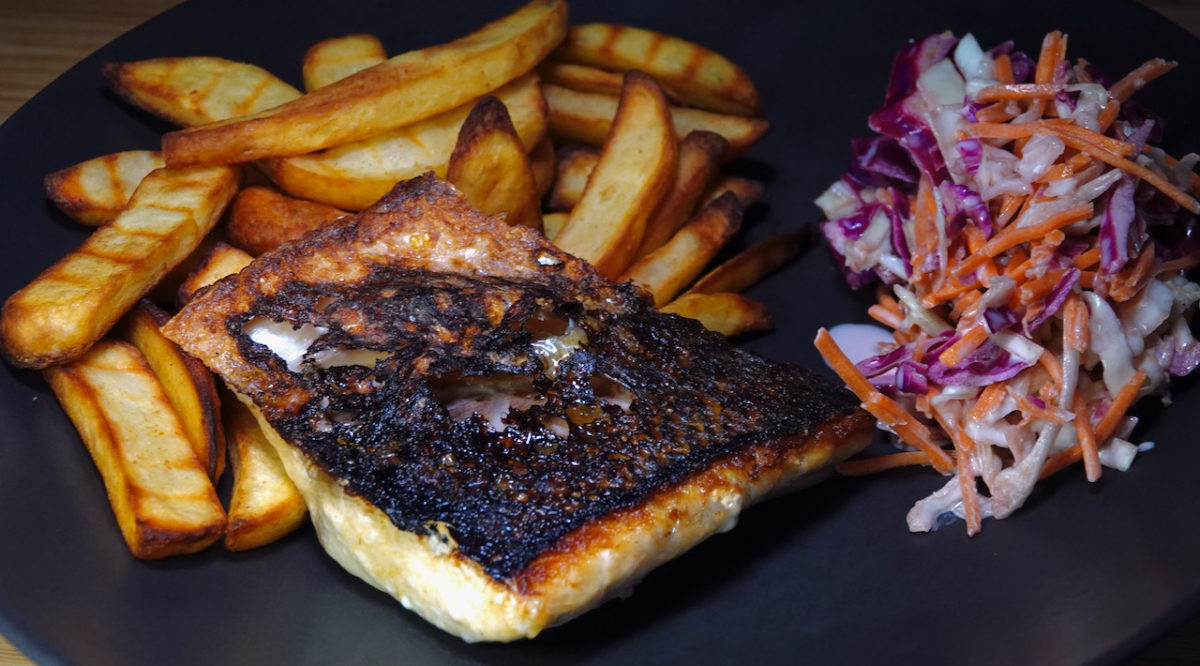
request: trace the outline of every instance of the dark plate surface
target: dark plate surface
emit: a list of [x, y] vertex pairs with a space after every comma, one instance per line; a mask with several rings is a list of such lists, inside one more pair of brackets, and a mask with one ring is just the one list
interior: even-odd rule
[[[88, 457], [40, 376], [3, 365], [0, 382], [0, 631], [39, 662], [92, 664], [379, 663], [878, 663], [1069, 663], [1119, 660], [1200, 607], [1200, 448], [1194, 444], [1200, 390], [1180, 384], [1172, 409], [1145, 408], [1136, 438], [1158, 443], [1125, 474], [1109, 472], [1094, 486], [1070, 472], [1045, 484], [1013, 519], [986, 522], [982, 535], [968, 540], [960, 523], [931, 535], [909, 535], [903, 517], [911, 503], [943, 484], [933, 472], [903, 471], [861, 480], [836, 479], [749, 510], [737, 527], [651, 574], [628, 600], [615, 601], [535, 640], [506, 645], [467, 645], [433, 628], [341, 570], [322, 553], [308, 527], [273, 546], [237, 556], [215, 548], [199, 555], [153, 563], [137, 562], [126, 552]], [[908, 39], [947, 29], [975, 33], [984, 47], [1009, 39], [1035, 53], [1045, 32], [1058, 28], [1070, 34], [1069, 56], [1082, 56], [1118, 76], [1154, 55], [1180, 61], [1181, 66], [1139, 96], [1169, 120], [1166, 147], [1176, 155], [1200, 148], [1200, 42], [1142, 7], [1110, 0], [1016, 1], [997, 3], [850, 1], [827, 3], [623, 0], [574, 3], [571, 19], [623, 22], [689, 37], [733, 57], [756, 78], [775, 129], [738, 167], [770, 180], [766, 205], [750, 215], [745, 241], [818, 218], [811, 201], [843, 170], [850, 138], [866, 134], [865, 117], [881, 102], [892, 55]], [[6, 297], [84, 238], [86, 232], [58, 213], [41, 195], [43, 174], [109, 151], [155, 147], [165, 125], [131, 109], [105, 91], [98, 69], [102, 61], [177, 55], [214, 55], [254, 62], [298, 85], [300, 57], [318, 39], [354, 32], [375, 32], [394, 53], [462, 35], [515, 6], [516, 2], [296, 1], [193, 0], [132, 31], [64, 75], [0, 127], [0, 202], [7, 238], [0, 248], [0, 294]], [[817, 326], [864, 320], [864, 305], [843, 286], [820, 248], [752, 290], [776, 315], [776, 330], [745, 343], [764, 355], [819, 365], [810, 341]]]

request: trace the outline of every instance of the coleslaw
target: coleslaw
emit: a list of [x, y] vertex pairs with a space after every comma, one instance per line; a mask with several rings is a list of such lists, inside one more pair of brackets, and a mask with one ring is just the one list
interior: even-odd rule
[[1135, 92], [1176, 64], [1155, 58], [1119, 80], [1111, 80], [1085, 60], [1068, 61], [1066, 34], [1048, 33], [1035, 60], [1006, 43], [985, 51], [971, 34], [959, 38], [947, 32], [907, 44], [896, 57], [883, 107], [868, 118], [874, 137], [853, 141], [850, 167], [816, 200], [827, 218], [819, 225], [834, 258], [852, 288], [876, 287], [879, 299], [867, 312], [890, 330], [892, 339], [869, 357], [850, 360], [824, 328], [815, 343], [826, 360], [905, 450], [842, 464], [843, 474], [861, 474], [912, 464], [929, 465], [949, 478], [940, 489], [915, 503], [907, 517], [911, 531], [935, 530], [950, 515], [964, 519], [969, 535], [979, 532], [984, 517], [1005, 518], [1025, 503], [1037, 481], [1081, 461], [1088, 480], [1100, 479], [1103, 466], [1124, 471], [1148, 444], [1131, 441], [1137, 418], [1127, 412], [1137, 399], [1153, 395], [1169, 402], [1169, 378], [1190, 374], [1200, 363], [1200, 348], [1187, 323], [1200, 297], [1200, 287], [1185, 276], [1200, 260], [1197, 154], [1175, 159], [1159, 149], [1162, 121], [1130, 98]]

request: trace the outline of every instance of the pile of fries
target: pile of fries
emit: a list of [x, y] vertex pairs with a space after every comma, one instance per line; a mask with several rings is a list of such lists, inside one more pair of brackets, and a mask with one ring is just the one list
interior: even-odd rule
[[[105, 65], [103, 74], [122, 99], [183, 127], [163, 136], [160, 151], [135, 150], [97, 157], [45, 177], [46, 192], [65, 214], [96, 229], [84, 243], [5, 301], [0, 328], [3, 355], [14, 365], [42, 370], [100, 471], [122, 534], [135, 557], [152, 558], [195, 552], [221, 539], [229, 550], [252, 548], [277, 540], [304, 522], [305, 508], [250, 409], [218, 386], [210, 372], [160, 335], [159, 326], [204, 286], [242, 269], [258, 255], [368, 206], [403, 180], [431, 171], [451, 181], [478, 209], [542, 231], [559, 246], [592, 262], [605, 276], [643, 284], [663, 310], [695, 318], [728, 336], [770, 326], [767, 309], [738, 293], [799, 253], [806, 235], [798, 231], [758, 244], [696, 279], [740, 226], [743, 210], [762, 196], [763, 184], [726, 174], [723, 168], [768, 131], [753, 82], [725, 57], [679, 38], [609, 23], [569, 26], [563, 0], [534, 1], [454, 42], [390, 57], [373, 35], [354, 35], [318, 42], [303, 56], [304, 93], [256, 66], [212, 57], [161, 58]], [[223, 506], [215, 489], [228, 457], [233, 479], [230, 500]]]

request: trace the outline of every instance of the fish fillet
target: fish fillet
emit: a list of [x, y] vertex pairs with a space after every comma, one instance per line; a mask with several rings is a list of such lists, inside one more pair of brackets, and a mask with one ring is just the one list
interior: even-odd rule
[[631, 284], [614, 284], [528, 228], [512, 227], [471, 209], [451, 185], [430, 175], [403, 183], [367, 210], [261, 256], [246, 269], [205, 289], [165, 326], [164, 333], [222, 377], [255, 410], [307, 503], [323, 547], [343, 566], [446, 631], [472, 641], [530, 638], [626, 589], [652, 568], [733, 525], [741, 509], [771, 493], [811, 480], [867, 443], [872, 425], [851, 394], [801, 367], [768, 361], [738, 349], [693, 321], [656, 312], [646, 293]]

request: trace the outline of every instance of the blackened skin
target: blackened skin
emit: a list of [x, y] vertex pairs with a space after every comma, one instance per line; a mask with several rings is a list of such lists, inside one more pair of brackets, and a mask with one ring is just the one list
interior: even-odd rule
[[[742, 351], [691, 320], [661, 314], [631, 285], [605, 285], [585, 293], [494, 278], [377, 267], [368, 278], [349, 285], [293, 286], [259, 300], [230, 327], [245, 359], [280, 375], [281, 361], [246, 336], [241, 326], [257, 315], [284, 322], [303, 312], [305, 322], [329, 329], [308, 352], [334, 347], [376, 350], [390, 354], [373, 367], [308, 368], [297, 378], [313, 396], [298, 412], [263, 411], [276, 428], [352, 491], [383, 510], [401, 530], [434, 534], [440, 523], [455, 540], [461, 553], [477, 561], [494, 579], [508, 580], [568, 532], [614, 509], [638, 504], [652, 493], [747, 445], [813, 431], [818, 425], [856, 410], [853, 396], [799, 366], [770, 362]], [[438, 383], [511, 375], [528, 377], [542, 404], [510, 411], [503, 432], [493, 432], [478, 415], [457, 422], [438, 399]], [[585, 330], [587, 343], [563, 360], [551, 380], [530, 346], [546, 313], [575, 321]], [[628, 409], [595, 396], [596, 377], [614, 380], [635, 396]], [[548, 423], [569, 424], [569, 436], [561, 438]]]

